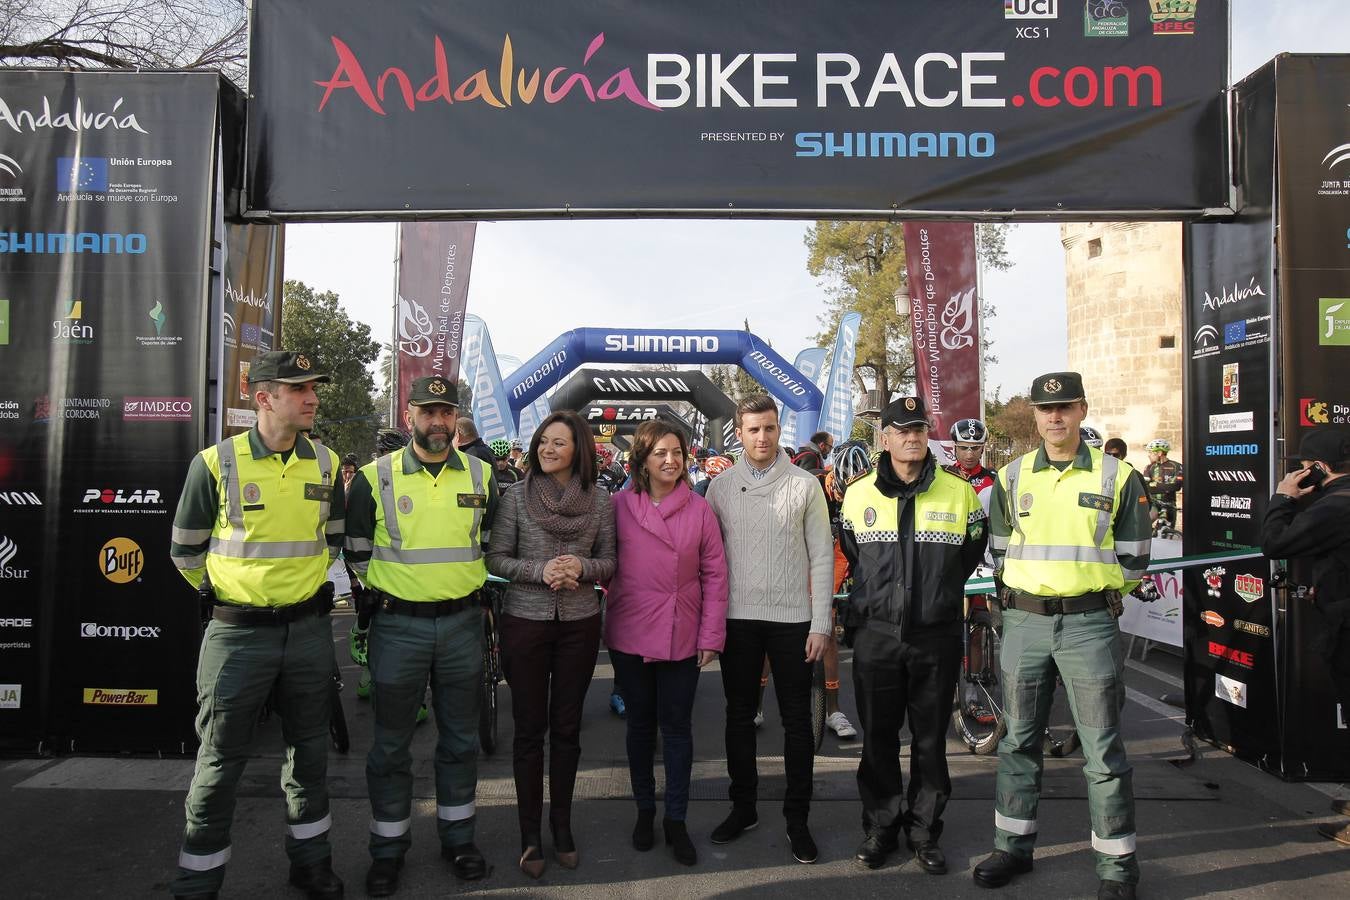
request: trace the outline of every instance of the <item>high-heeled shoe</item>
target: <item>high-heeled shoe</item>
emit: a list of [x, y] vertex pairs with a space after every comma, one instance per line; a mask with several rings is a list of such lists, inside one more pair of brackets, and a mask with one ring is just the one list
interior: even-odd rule
[[654, 809], [639, 809], [637, 819], [632, 834], [632, 843], [634, 848], [642, 853], [651, 850], [654, 845]]
[[551, 824], [555, 858], [562, 867], [570, 870], [578, 868], [579, 856], [569, 825]]
[[676, 861], [687, 866], [694, 866], [697, 861], [697, 852], [688, 835], [685, 822], [663, 818], [663, 831], [666, 844], [671, 847], [672, 853]]
[[542, 842], [538, 834], [523, 836], [522, 841], [523, 851], [519, 861], [519, 867], [523, 873], [533, 879], [539, 879], [544, 872], [546, 863], [541, 850]]

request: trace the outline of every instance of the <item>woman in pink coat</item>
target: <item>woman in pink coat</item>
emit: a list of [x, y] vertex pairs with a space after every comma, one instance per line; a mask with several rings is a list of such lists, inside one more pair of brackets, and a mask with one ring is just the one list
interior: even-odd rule
[[666, 782], [663, 833], [677, 861], [692, 866], [698, 858], [685, 826], [693, 755], [691, 719], [700, 668], [717, 658], [724, 644], [728, 589], [726, 564], [719, 525], [708, 504], [690, 488], [687, 471], [688, 449], [685, 436], [662, 421], [647, 421], [637, 429], [631, 452], [632, 487], [614, 495], [618, 558], [607, 599], [605, 642], [627, 705], [627, 751], [638, 816], [632, 838], [635, 849], [648, 851], [654, 844], [655, 784], [653, 765], [657, 725], [662, 733]]

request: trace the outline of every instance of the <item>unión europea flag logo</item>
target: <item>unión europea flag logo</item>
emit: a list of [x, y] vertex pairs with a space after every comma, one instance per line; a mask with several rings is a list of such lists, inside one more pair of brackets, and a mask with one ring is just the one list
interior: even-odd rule
[[108, 158], [92, 157], [59, 157], [57, 161], [57, 191], [62, 192], [87, 192], [106, 193], [108, 189]]

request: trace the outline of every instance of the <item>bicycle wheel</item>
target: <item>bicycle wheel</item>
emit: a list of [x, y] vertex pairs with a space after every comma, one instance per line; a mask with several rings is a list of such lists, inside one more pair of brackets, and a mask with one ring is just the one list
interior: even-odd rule
[[482, 695], [480, 701], [479, 731], [480, 745], [483, 753], [490, 756], [495, 753], [498, 738], [497, 721], [497, 683], [490, 678], [485, 677], [481, 687]]
[[499, 650], [495, 625], [495, 618], [490, 608], [484, 612], [484, 660], [480, 702], [479, 725], [480, 747], [485, 755], [491, 755], [495, 752], [498, 742], [498, 685], [501, 679]]
[[1006, 731], [999, 660], [1000, 640], [998, 630], [992, 625], [988, 611], [975, 609], [970, 615], [970, 638], [973, 656], [978, 653], [980, 664], [974, 671], [964, 669], [957, 685], [952, 720], [957, 735], [976, 756], [993, 754]]
[[335, 679], [330, 681], [330, 724], [329, 729], [334, 749], [341, 754], [348, 753], [350, 746], [350, 740], [347, 722], [341, 700], [341, 689], [339, 684]]
[[823, 660], [817, 660], [812, 666], [811, 699], [811, 706], [813, 741], [813, 746], [816, 752], [822, 747], [825, 730], [826, 710], [826, 695], [824, 665]]

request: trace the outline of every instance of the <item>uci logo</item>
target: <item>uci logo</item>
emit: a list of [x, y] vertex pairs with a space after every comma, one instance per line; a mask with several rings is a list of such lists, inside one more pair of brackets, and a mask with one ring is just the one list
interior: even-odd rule
[[105, 578], [113, 583], [124, 584], [134, 581], [141, 575], [144, 565], [143, 551], [135, 541], [124, 537], [114, 537], [104, 544], [99, 553], [99, 562], [100, 570]]

